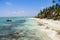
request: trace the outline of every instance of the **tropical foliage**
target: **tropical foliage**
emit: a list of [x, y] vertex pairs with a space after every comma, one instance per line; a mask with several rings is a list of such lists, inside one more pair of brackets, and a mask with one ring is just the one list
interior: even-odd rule
[[60, 5], [58, 4], [51, 6], [40, 11], [37, 16], [34, 17], [39, 18], [44, 18], [53, 19], [57, 20], [55, 19], [60, 19]]

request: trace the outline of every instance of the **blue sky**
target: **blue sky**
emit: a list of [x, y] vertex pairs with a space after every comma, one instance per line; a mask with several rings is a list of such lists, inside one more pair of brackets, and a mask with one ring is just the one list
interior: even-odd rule
[[[0, 17], [15, 17], [28, 16], [34, 16], [38, 14], [38, 12], [44, 8], [48, 7], [52, 5], [52, 0], [0, 0]], [[60, 0], [56, 0], [57, 3], [60, 3]]]

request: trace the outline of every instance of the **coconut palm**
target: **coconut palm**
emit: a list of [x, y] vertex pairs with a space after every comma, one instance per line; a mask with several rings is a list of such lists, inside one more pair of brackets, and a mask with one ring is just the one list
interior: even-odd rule
[[56, 19], [60, 19], [60, 5], [58, 4], [56, 4], [52, 6], [51, 7], [45, 8], [41, 11], [40, 11], [36, 17], [39, 18], [47, 18]]
[[55, 1], [55, 0], [53, 0], [52, 2], [54, 5]]

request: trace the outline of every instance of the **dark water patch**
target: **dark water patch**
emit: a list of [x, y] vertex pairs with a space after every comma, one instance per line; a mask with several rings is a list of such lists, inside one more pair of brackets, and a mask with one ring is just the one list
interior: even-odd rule
[[37, 37], [36, 34], [37, 31], [33, 30], [28, 30], [24, 29], [26, 30], [20, 30], [20, 32], [14, 32], [16, 33], [6, 35], [0, 36], [0, 38], [7, 38], [7, 40], [9, 39], [12, 40], [10, 39], [14, 40], [12, 39], [19, 40], [26, 40], [24, 39], [29, 40], [39, 40], [41, 39]]
[[12, 26], [16, 26], [16, 27], [20, 25], [20, 26], [24, 26], [24, 24], [22, 24], [26, 22], [26, 20], [18, 20], [14, 22], [10, 25]]
[[12, 20], [7, 19], [6, 22], [12, 22]]

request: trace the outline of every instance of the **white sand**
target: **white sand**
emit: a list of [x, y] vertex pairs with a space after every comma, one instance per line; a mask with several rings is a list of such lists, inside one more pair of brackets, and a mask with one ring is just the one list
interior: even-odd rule
[[40, 23], [42, 23], [42, 24], [47, 26], [51, 28], [56, 30], [60, 30], [60, 21], [49, 19], [42, 19], [34, 18], [30, 18], [34, 20], [35, 20]]
[[[53, 40], [60, 40], [60, 39], [56, 37], [57, 32], [55, 31], [53, 31], [55, 30], [60, 30], [60, 21], [49, 19], [44, 19], [32, 18], [28, 18], [31, 19], [43, 24], [44, 25], [46, 26], [42, 26], [43, 28], [41, 29], [39, 28], [42, 27], [40, 26], [34, 27], [43, 31]], [[44, 29], [47, 27], [51, 28], [49, 29]], [[50, 30], [53, 29], [55, 29], [53, 30]]]

